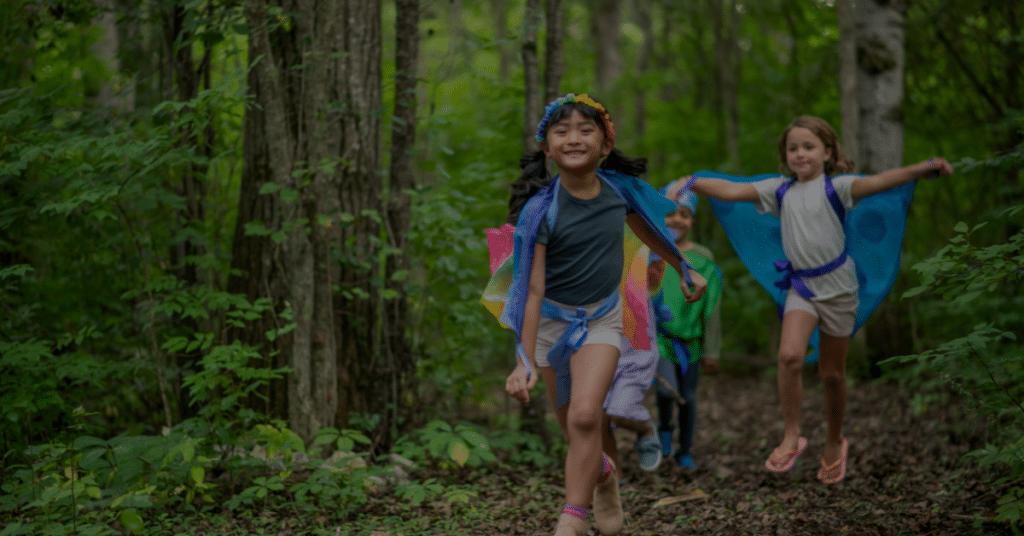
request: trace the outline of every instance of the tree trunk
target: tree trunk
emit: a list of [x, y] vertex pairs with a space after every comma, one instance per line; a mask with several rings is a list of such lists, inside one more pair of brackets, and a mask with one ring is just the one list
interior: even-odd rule
[[275, 341], [282, 362], [293, 368], [287, 382], [287, 415], [289, 427], [305, 439], [322, 427], [334, 426], [339, 412], [368, 411], [376, 400], [372, 372], [378, 364], [376, 289], [371, 285], [377, 265], [373, 239], [380, 229], [366, 211], [379, 214], [380, 187], [376, 177], [380, 159], [380, 3], [355, 0], [315, 4], [269, 3], [265, 0], [249, 0], [243, 9], [250, 31], [249, 48], [254, 105], [246, 111], [246, 158], [236, 237], [261, 216], [272, 240], [243, 239], [234, 244], [240, 260], [232, 264], [248, 272], [248, 282], [235, 278], [229, 288], [244, 288], [251, 299], [267, 296], [292, 312], [293, 331]]
[[498, 80], [503, 84], [507, 83], [513, 59], [508, 46], [508, 33], [507, 29], [508, 9], [507, 0], [494, 0], [492, 3], [492, 12], [496, 29], [495, 34], [496, 48], [498, 56]]
[[389, 424], [398, 423], [399, 409], [408, 408], [413, 404], [403, 404], [400, 395], [414, 390], [408, 388], [415, 373], [415, 361], [407, 338], [408, 300], [405, 285], [410, 266], [409, 259], [404, 253], [409, 250], [408, 232], [410, 227], [410, 212], [411, 200], [408, 191], [416, 187], [414, 150], [416, 137], [417, 88], [417, 69], [419, 53], [419, 0], [396, 0], [396, 62], [394, 125], [392, 131], [390, 178], [387, 211], [388, 234], [391, 246], [399, 253], [387, 256], [384, 278], [386, 287], [393, 295], [385, 296], [383, 317], [384, 351], [390, 381], [386, 384]]
[[563, 29], [561, 0], [546, 0], [546, 25], [544, 93], [543, 103], [549, 103], [561, 95], [561, 80], [563, 71], [562, 54]]
[[[181, 102], [190, 101], [197, 96], [202, 82], [209, 80], [209, 48], [197, 68], [191, 46], [181, 46], [191, 40], [192, 34], [186, 26], [187, 10], [181, 3], [173, 3], [163, 14], [165, 76], [163, 80], [165, 99]], [[197, 158], [183, 165], [177, 183], [168, 185], [181, 199], [183, 207], [176, 212], [175, 228], [186, 229], [195, 224], [203, 225], [206, 217], [206, 187], [207, 163], [212, 159], [212, 139], [214, 135], [212, 121], [204, 132], [196, 132], [190, 126], [180, 130], [171, 130], [178, 144], [190, 146]], [[191, 259], [207, 254], [206, 247], [187, 238], [171, 246], [169, 257], [170, 270], [184, 285], [191, 287], [208, 282]], [[189, 393], [182, 385], [183, 378], [193, 371], [202, 354], [198, 351], [175, 354], [178, 375], [172, 380], [177, 399], [179, 416], [185, 418], [194, 416], [198, 409], [192, 405]], [[201, 328], [195, 319], [177, 319], [176, 323], [193, 332]], [[193, 109], [184, 113], [195, 113]]]
[[860, 165], [857, 161], [859, 149], [859, 105], [857, 97], [857, 72], [855, 0], [837, 0], [836, 7], [838, 20], [839, 42], [839, 76], [841, 107], [841, 140], [844, 151], [854, 159], [855, 166]]
[[379, 224], [364, 211], [379, 213], [381, 190], [377, 174], [380, 166], [382, 99], [380, 0], [343, 0], [343, 18], [347, 23], [340, 46], [343, 53], [333, 95], [334, 101], [342, 104], [349, 110], [342, 118], [339, 140], [340, 163], [337, 184], [340, 191], [332, 193], [341, 204], [341, 216], [355, 218], [350, 225], [339, 225], [334, 238], [342, 256], [337, 282], [343, 292], [335, 295], [335, 309], [338, 313], [338, 368], [341, 373], [337, 386], [339, 397], [339, 414], [344, 420], [352, 412], [386, 415], [387, 395], [377, 391], [381, 381], [387, 382], [390, 375], [386, 363], [381, 362], [381, 347], [377, 305], [378, 290], [373, 282], [378, 273], [376, 240], [380, 232]]
[[733, 0], [709, 0], [708, 6], [711, 13], [714, 38], [714, 54], [717, 67], [716, 78], [717, 90], [713, 96], [714, 109], [718, 118], [718, 134], [720, 158], [725, 160], [730, 171], [740, 173], [738, 88], [741, 65], [738, 42], [739, 35], [739, 13]]
[[523, 145], [525, 153], [536, 151], [538, 147], [535, 138], [535, 129], [543, 111], [539, 83], [539, 68], [537, 54], [537, 30], [540, 23], [540, 17], [539, 0], [527, 0], [524, 22], [523, 44], [521, 48], [524, 72], [525, 105], [524, 112]]
[[[644, 0], [634, 0], [633, 7], [637, 24], [643, 36], [643, 41], [640, 48], [637, 60], [636, 75], [640, 79], [647, 73], [654, 54], [654, 38], [653, 19], [651, 14], [652, 6]], [[635, 115], [634, 122], [635, 135], [638, 139], [642, 139], [646, 131], [646, 110], [647, 88], [637, 86], [634, 95], [634, 111]]]
[[623, 74], [623, 62], [620, 50], [620, 0], [597, 0], [593, 3], [592, 20], [592, 32], [596, 46], [596, 64], [595, 68], [597, 87], [601, 94], [600, 98], [609, 103], [605, 106], [611, 107], [611, 100], [608, 93], [612, 88], [613, 83]]
[[903, 140], [903, 122], [902, 103], [904, 92], [904, 28], [907, 4], [902, 0], [859, 0], [855, 7], [856, 21], [857, 91], [860, 108], [860, 134], [857, 141], [859, 153], [855, 156], [861, 173], [872, 174], [902, 166]]

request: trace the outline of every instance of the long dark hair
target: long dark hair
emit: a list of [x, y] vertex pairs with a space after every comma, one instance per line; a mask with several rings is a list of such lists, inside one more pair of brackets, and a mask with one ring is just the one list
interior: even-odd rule
[[[521, 175], [510, 184], [509, 210], [507, 218], [507, 223], [516, 224], [523, 206], [535, 193], [549, 184], [552, 178], [548, 171], [544, 152], [540, 150], [524, 154], [520, 159]], [[642, 157], [634, 158], [626, 155], [614, 147], [611, 152], [600, 165], [600, 169], [619, 172], [637, 177], [647, 171], [647, 159]], [[553, 125], [571, 115], [573, 111], [578, 111], [585, 117], [593, 120], [599, 125], [606, 136], [608, 135], [606, 128], [598, 110], [591, 106], [578, 102], [567, 102], [552, 112], [548, 125]]]

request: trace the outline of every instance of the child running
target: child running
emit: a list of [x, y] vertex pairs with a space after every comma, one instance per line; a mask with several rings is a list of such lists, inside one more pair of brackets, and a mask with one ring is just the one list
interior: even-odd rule
[[[843, 225], [846, 211], [856, 207], [860, 199], [891, 189], [918, 179], [953, 174], [953, 168], [944, 158], [937, 158], [870, 176], [834, 176], [852, 171], [853, 163], [841, 150], [836, 132], [825, 120], [801, 115], [786, 127], [778, 142], [778, 155], [783, 176], [747, 183], [691, 176], [682, 187], [721, 201], [744, 201], [754, 203], [758, 212], [780, 217], [782, 246], [786, 259], [776, 263], [783, 279], [776, 285], [786, 290], [778, 359], [778, 387], [785, 435], [764, 464], [772, 473], [789, 471], [808, 443], [800, 434], [800, 416], [802, 389], [801, 369], [812, 333], [817, 327], [820, 334], [818, 370], [823, 386], [827, 423], [827, 434], [817, 478], [827, 484], [839, 482], [845, 477], [849, 444], [842, 431], [847, 392], [845, 366], [848, 346], [857, 318], [859, 284], [854, 259], [850, 257]], [[668, 193], [673, 196], [680, 190], [678, 186]]]
[[[689, 470], [700, 468], [693, 458], [692, 450], [697, 413], [697, 384], [702, 367], [711, 374], [717, 370], [721, 344], [720, 298], [721, 276], [711, 251], [706, 247], [691, 240], [690, 233], [694, 224], [698, 198], [692, 191], [680, 190], [677, 210], [666, 216], [666, 225], [677, 234], [676, 246], [688, 261], [708, 282], [707, 293], [697, 302], [687, 304], [676, 288], [675, 274], [667, 273], [660, 301], [671, 312], [671, 318], [658, 324], [658, 347], [660, 356], [656, 374], [669, 384], [656, 383], [656, 402], [659, 424], [659, 437], [663, 455], [672, 458], [681, 468]], [[679, 428], [678, 448], [673, 455], [673, 408], [677, 408]], [[652, 266], [654, 272], [665, 274], [665, 261], [658, 259]]]
[[[522, 174], [512, 185], [508, 219], [515, 222], [512, 280], [500, 319], [517, 334], [517, 365], [506, 381], [506, 392], [526, 403], [540, 371], [568, 447], [565, 469], [565, 503], [555, 531], [556, 536], [582, 536], [587, 533], [589, 509], [593, 502], [596, 528], [604, 535], [617, 534], [622, 528], [622, 508], [610, 461], [601, 454], [602, 405], [617, 366], [623, 329], [618, 287], [623, 271], [624, 225], [628, 224], [638, 238], [685, 276], [682, 291], [692, 301], [704, 294], [706, 283], [700, 275], [689, 269], [667, 235], [662, 219], [672, 208], [654, 189], [636, 177], [646, 170], [646, 159], [630, 159], [615, 148], [614, 127], [604, 107], [586, 95], [567, 94], [548, 105], [535, 135], [542, 149], [521, 159]], [[544, 157], [556, 163], [560, 175], [549, 179]]]

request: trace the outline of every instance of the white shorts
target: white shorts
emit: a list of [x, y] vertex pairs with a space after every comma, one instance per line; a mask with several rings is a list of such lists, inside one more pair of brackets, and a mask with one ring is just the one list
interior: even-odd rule
[[785, 312], [792, 310], [799, 310], [807, 312], [819, 320], [819, 328], [822, 334], [834, 337], [850, 337], [853, 332], [859, 300], [857, 291], [846, 293], [824, 300], [807, 300], [800, 296], [795, 289], [790, 288], [786, 295]]
[[[623, 334], [622, 321], [622, 301], [620, 298], [614, 307], [606, 314], [589, 322], [587, 328], [587, 336], [583, 345], [594, 344], [610, 344], [621, 351], [621, 342]], [[547, 358], [548, 353], [568, 326], [568, 322], [551, 319], [541, 315], [539, 322], [535, 354], [538, 367], [547, 367], [551, 366]], [[574, 312], [577, 306], [568, 306], [545, 298], [545, 302]], [[584, 306], [588, 315], [602, 306], [602, 302]]]

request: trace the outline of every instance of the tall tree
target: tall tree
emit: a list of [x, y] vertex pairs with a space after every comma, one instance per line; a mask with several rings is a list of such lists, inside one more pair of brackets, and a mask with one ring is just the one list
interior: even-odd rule
[[[190, 232], [204, 227], [207, 213], [207, 170], [213, 155], [212, 148], [216, 134], [213, 121], [205, 121], [205, 129], [192, 126], [199, 122], [181, 121], [181, 128], [174, 128], [172, 134], [180, 145], [188, 148], [197, 157], [184, 163], [177, 173], [169, 178], [169, 185], [182, 202], [176, 213], [175, 227], [181, 230], [181, 237], [172, 243], [169, 254], [169, 267], [180, 282], [190, 287], [204, 284], [209, 277], [198, 269], [197, 258], [208, 253], [204, 238], [196, 239], [199, 233]], [[189, 8], [182, 2], [171, 2], [161, 9], [162, 34], [161, 67], [164, 99], [169, 101], [188, 102], [196, 98], [201, 88], [209, 89], [212, 47], [206, 42], [199, 58], [194, 57], [193, 43], [198, 40], [193, 30], [187, 23], [187, 18], [201, 16], [195, 10], [204, 8]], [[174, 355], [179, 373], [173, 384], [181, 417], [194, 416], [197, 409], [192, 405], [188, 391], [182, 384], [184, 377], [192, 372], [200, 355], [199, 351], [182, 351]], [[199, 323], [195, 318], [183, 318], [177, 322], [191, 332], [198, 331]], [[185, 108], [177, 112], [179, 116], [198, 112]], [[213, 3], [206, 6], [207, 14], [215, 8]]]
[[901, 166], [903, 153], [903, 122], [902, 109], [904, 93], [904, 37], [907, 6], [905, 0], [860, 0], [855, 4], [857, 70], [856, 83], [860, 114], [860, 130], [857, 142], [859, 152], [854, 157], [862, 173], [872, 174]]
[[841, 107], [841, 138], [844, 149], [847, 153], [854, 156], [856, 166], [859, 149], [858, 141], [860, 120], [857, 87], [857, 72], [855, 0], [837, 0], [836, 4], [839, 38], [838, 56], [839, 64], [839, 76]]
[[[636, 64], [636, 77], [641, 78], [647, 73], [654, 54], [654, 33], [652, 11], [654, 6], [643, 0], [634, 0], [633, 5], [634, 17], [643, 37]], [[643, 138], [646, 128], [646, 100], [648, 96], [648, 89], [638, 84], [634, 89], [634, 124], [635, 134], [638, 139]], [[666, 17], [665, 26], [669, 24]]]
[[708, 7], [712, 17], [715, 62], [717, 66], [715, 77], [717, 91], [713, 95], [713, 105], [718, 117], [719, 148], [731, 171], [739, 172], [741, 167], [739, 152], [739, 116], [738, 87], [742, 63], [738, 41], [739, 33], [740, 14], [736, 0], [708, 0]]
[[523, 142], [524, 152], [537, 151], [537, 144], [534, 138], [535, 130], [530, 125], [534, 125], [540, 116], [543, 108], [541, 101], [542, 96], [539, 84], [539, 61], [537, 55], [537, 32], [541, 21], [540, 0], [527, 0], [525, 12], [523, 39], [521, 51], [524, 73], [525, 104], [524, 111]]
[[591, 28], [596, 48], [596, 55], [595, 76], [598, 89], [604, 98], [608, 99], [607, 93], [611, 90], [614, 82], [623, 74], [623, 60], [620, 50], [621, 25], [620, 0], [596, 0], [592, 3], [591, 22]]
[[561, 80], [563, 71], [562, 54], [563, 29], [561, 0], [546, 0], [546, 27], [544, 81], [544, 103], [550, 102], [561, 95]]
[[495, 39], [498, 56], [498, 80], [503, 83], [507, 82], [509, 78], [509, 73], [513, 60], [513, 56], [508, 45], [508, 32], [507, 28], [508, 18], [508, 6], [506, 0], [494, 0], [492, 4], [492, 14], [495, 26]]
[[234, 278], [234, 285], [254, 298], [267, 296], [291, 309], [293, 330], [276, 341], [282, 363], [291, 367], [287, 385], [287, 415], [290, 428], [307, 439], [319, 428], [335, 425], [337, 416], [385, 405], [374, 389], [374, 373], [387, 367], [379, 359], [377, 291], [372, 283], [376, 270], [378, 222], [367, 214], [378, 214], [380, 187], [377, 175], [380, 161], [381, 49], [379, 1], [346, 0], [313, 4], [248, 0], [243, 10], [250, 31], [249, 48], [254, 105], [247, 109], [246, 159], [236, 236], [245, 235], [245, 228], [271, 231], [271, 240], [239, 240], [239, 259], [232, 264], [248, 275]]
[[[381, 430], [391, 430], [391, 425], [398, 422], [398, 411], [404, 406], [400, 404], [399, 394], [411, 391], [406, 389], [415, 371], [415, 361], [407, 338], [408, 298], [404, 285], [410, 268], [409, 258], [403, 253], [409, 250], [410, 207], [411, 203], [409, 191], [416, 186], [415, 167], [416, 117], [418, 97], [417, 90], [417, 70], [419, 55], [419, 0], [396, 0], [395, 98], [392, 135], [388, 199], [386, 210], [387, 232], [394, 253], [388, 256], [384, 276], [386, 288], [394, 294], [385, 303], [382, 317], [384, 337], [383, 353], [385, 357], [387, 378], [378, 377], [377, 384], [386, 388], [390, 421]], [[386, 443], [391, 438], [383, 438]]]

